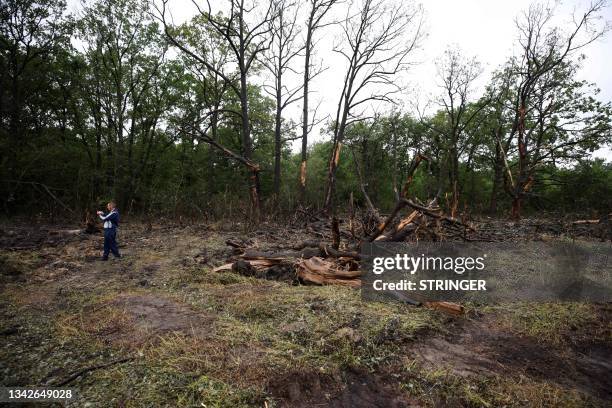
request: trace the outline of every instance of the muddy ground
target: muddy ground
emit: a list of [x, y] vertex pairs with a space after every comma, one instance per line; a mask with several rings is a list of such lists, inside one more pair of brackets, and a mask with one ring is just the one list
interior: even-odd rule
[[[73, 406], [131, 406], [282, 407], [531, 406], [611, 406], [612, 400], [612, 305], [574, 303], [502, 304], [476, 307], [468, 304], [465, 316], [454, 317], [432, 310], [406, 305], [361, 302], [359, 290], [334, 286], [303, 286], [290, 281], [265, 280], [211, 270], [235, 256], [236, 250], [226, 244], [227, 239], [256, 248], [283, 248], [289, 242], [320, 238], [316, 232], [265, 224], [253, 231], [240, 224], [168, 225], [123, 224], [118, 238], [124, 258], [100, 262], [101, 234], [64, 233], [79, 226], [8, 222], [0, 225], [0, 381], [1, 385], [38, 386], [68, 386], [76, 389], [80, 398]], [[559, 239], [557, 231], [536, 222], [514, 230], [513, 239]]]

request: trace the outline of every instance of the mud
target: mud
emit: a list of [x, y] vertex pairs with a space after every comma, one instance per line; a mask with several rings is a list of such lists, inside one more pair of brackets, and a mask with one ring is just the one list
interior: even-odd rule
[[141, 295], [121, 295], [109, 303], [114, 306], [122, 308], [131, 318], [135, 328], [142, 333], [146, 333], [149, 338], [168, 333], [180, 333], [180, 334], [204, 337], [211, 333], [214, 320], [213, 317], [193, 310], [186, 305], [177, 302], [170, 299], [149, 294]]
[[[571, 342], [572, 338], [567, 338], [568, 342], [553, 346], [543, 342], [538, 338], [516, 334], [498, 325], [492, 317], [475, 320], [468, 320], [462, 323], [448, 335], [419, 341], [412, 349], [411, 356], [429, 369], [446, 369], [451, 373], [462, 377], [475, 376], [492, 376], [496, 375], [514, 377], [525, 376], [539, 380], [550, 381], [569, 388], [576, 388], [591, 396], [605, 400], [612, 400], [612, 344], [600, 342], [595, 343], [581, 342], [578, 347]], [[612, 317], [611, 308], [604, 308], [602, 318], [608, 320]]]
[[367, 408], [371, 407], [390, 408], [398, 408], [418, 405], [418, 400], [409, 397], [407, 393], [401, 390], [398, 384], [391, 381], [385, 375], [373, 374], [363, 370], [352, 369], [336, 376], [327, 375], [314, 372], [292, 372], [271, 381], [268, 390], [279, 402], [281, 407], [293, 407], [297, 408], [318, 407], [347, 408]]

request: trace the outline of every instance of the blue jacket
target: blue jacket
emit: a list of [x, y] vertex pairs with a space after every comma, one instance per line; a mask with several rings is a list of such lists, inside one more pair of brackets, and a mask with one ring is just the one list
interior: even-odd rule
[[119, 224], [119, 213], [117, 209], [116, 208], [112, 210], [112, 211], [105, 215], [100, 215], [100, 219], [104, 221], [104, 228], [117, 228]]

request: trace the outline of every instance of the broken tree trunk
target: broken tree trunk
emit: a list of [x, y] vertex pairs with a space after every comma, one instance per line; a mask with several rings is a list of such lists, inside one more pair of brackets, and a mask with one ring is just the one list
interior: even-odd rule
[[362, 284], [360, 278], [361, 274], [361, 270], [351, 270], [343, 269], [333, 262], [317, 257], [302, 260], [297, 263], [297, 276], [301, 279], [305, 281], [317, 284], [335, 284], [353, 287], [358, 287]]

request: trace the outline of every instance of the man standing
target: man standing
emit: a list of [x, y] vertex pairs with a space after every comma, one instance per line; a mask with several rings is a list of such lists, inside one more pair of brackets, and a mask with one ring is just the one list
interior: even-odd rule
[[109, 253], [111, 251], [116, 258], [120, 258], [121, 256], [118, 250], [116, 240], [116, 232], [119, 222], [119, 213], [114, 202], [112, 201], [107, 204], [107, 207], [109, 213], [105, 215], [101, 210], [96, 213], [99, 215], [100, 219], [104, 221], [104, 251], [102, 260], [107, 261]]

